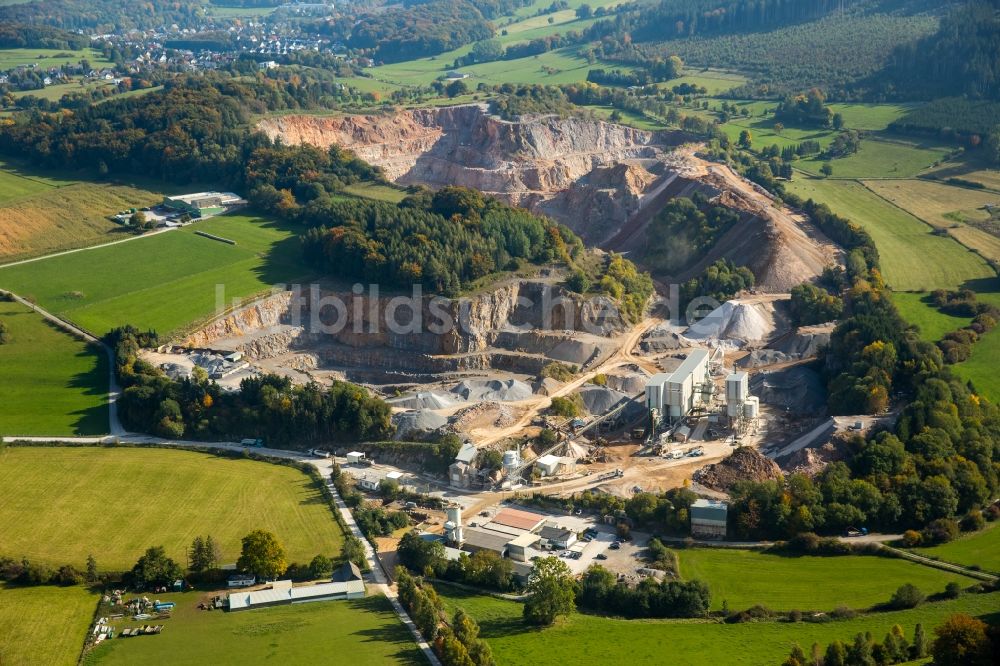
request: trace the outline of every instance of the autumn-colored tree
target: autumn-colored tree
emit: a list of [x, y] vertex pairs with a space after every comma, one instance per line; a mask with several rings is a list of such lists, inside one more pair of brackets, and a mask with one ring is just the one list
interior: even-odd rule
[[237, 568], [244, 572], [251, 573], [262, 579], [275, 579], [287, 570], [287, 564], [285, 550], [273, 533], [259, 529], [251, 532], [242, 539], [242, 551], [237, 563]]
[[987, 635], [987, 624], [966, 614], [954, 614], [934, 630], [936, 637], [931, 650], [935, 666], [988, 666], [992, 663], [991, 654], [991, 643]]

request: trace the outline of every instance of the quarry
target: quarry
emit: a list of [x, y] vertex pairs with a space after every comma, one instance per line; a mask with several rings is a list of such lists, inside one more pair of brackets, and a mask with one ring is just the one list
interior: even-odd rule
[[[456, 298], [321, 285], [289, 287], [232, 310], [146, 357], [179, 376], [203, 359], [240, 359], [230, 387], [249, 372], [275, 372], [298, 382], [348, 380], [366, 386], [389, 403], [398, 442], [432, 442], [453, 434], [465, 443], [448, 468], [447, 486], [495, 500], [493, 493], [532, 487], [557, 495], [591, 487], [620, 495], [673, 488], [688, 479], [702, 494], [724, 497], [727, 484], [737, 477], [769, 478], [785, 465], [802, 469], [837, 456], [833, 441], [849, 424], [825, 418], [826, 389], [815, 361], [834, 325], [794, 327], [788, 308], [789, 290], [843, 261], [843, 252], [799, 214], [789, 210], [727, 166], [705, 160], [699, 146], [679, 131], [647, 132], [584, 117], [538, 116], [511, 122], [492, 116], [482, 104], [376, 115], [330, 116], [286, 115], [259, 120], [258, 129], [282, 142], [345, 147], [382, 169], [387, 178], [400, 185], [467, 186], [565, 223], [601, 256], [615, 251], [640, 262], [649, 223], [668, 200], [698, 192], [738, 213], [740, 221], [680, 275], [653, 274], [659, 294], [640, 321], [629, 321], [608, 298], [583, 297], [562, 286], [567, 275], [552, 267], [532, 275], [508, 277]], [[751, 268], [758, 280], [754, 291], [719, 304], [690, 323], [669, 310], [669, 283], [687, 279], [722, 257]], [[360, 449], [389, 470], [426, 470], [428, 453], [369, 442]]]
[[425, 185], [435, 189], [448, 185], [466, 186], [562, 222], [580, 236], [587, 245], [633, 254], [643, 246], [649, 222], [667, 200], [699, 193], [740, 213], [740, 223], [719, 239], [710, 252], [679, 275], [654, 275], [665, 282], [687, 280], [721, 257], [753, 269], [760, 290], [781, 293], [802, 282], [815, 279], [827, 265], [842, 262], [842, 252], [802, 216], [780, 207], [764, 189], [738, 176], [730, 167], [707, 161], [698, 154], [703, 147], [681, 131], [647, 131], [582, 117], [531, 116], [508, 122], [490, 114], [485, 104], [441, 108], [405, 110], [390, 114], [330, 116], [286, 115], [260, 120], [256, 129], [287, 144], [307, 143], [322, 148], [337, 145], [354, 151], [359, 157], [382, 168], [387, 179], [402, 185]]

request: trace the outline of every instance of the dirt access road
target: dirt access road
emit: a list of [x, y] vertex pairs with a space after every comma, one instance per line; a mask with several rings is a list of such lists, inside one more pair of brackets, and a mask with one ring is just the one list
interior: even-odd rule
[[480, 431], [473, 430], [469, 434], [479, 446], [488, 445], [519, 434], [538, 416], [540, 412], [550, 406], [552, 398], [565, 396], [580, 388], [595, 376], [626, 365], [636, 365], [651, 375], [660, 370], [649, 360], [634, 355], [633, 351], [644, 334], [652, 328], [664, 321], [658, 317], [647, 317], [623, 336], [617, 349], [603, 362], [560, 388], [550, 396], [541, 396], [522, 401], [507, 403], [512, 407], [524, 411], [518, 420], [510, 426], [500, 429], [491, 428]]

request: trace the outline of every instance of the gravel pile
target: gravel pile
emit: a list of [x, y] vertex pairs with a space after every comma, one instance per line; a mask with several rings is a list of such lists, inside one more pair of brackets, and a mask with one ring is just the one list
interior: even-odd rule
[[750, 384], [751, 394], [759, 396], [763, 404], [783, 408], [790, 412], [815, 415], [823, 412], [826, 404], [827, 394], [823, 381], [817, 372], [807, 367], [798, 366], [781, 370], [758, 373], [752, 376]]
[[583, 387], [578, 391], [585, 408], [591, 415], [598, 416], [605, 414], [627, 397], [624, 393], [605, 387], [594, 385], [588, 385]]
[[422, 439], [446, 425], [448, 421], [445, 417], [427, 409], [422, 409], [393, 414], [393, 422], [396, 427], [394, 438], [398, 440], [407, 439]]
[[633, 396], [643, 392], [645, 388], [647, 380], [646, 376], [640, 373], [632, 373], [624, 375], [607, 375], [607, 387], [627, 395]]
[[452, 394], [462, 400], [469, 401], [496, 401], [500, 402], [524, 400], [531, 398], [533, 394], [531, 386], [524, 382], [512, 379], [506, 380], [497, 380], [464, 380], [451, 389]]
[[766, 340], [774, 333], [774, 324], [765, 306], [758, 304], [747, 304], [734, 301], [727, 301], [701, 320], [690, 326], [684, 334], [690, 340], [727, 340], [736, 343], [745, 343]]
[[732, 485], [738, 481], [744, 480], [761, 481], [781, 479], [783, 475], [778, 465], [755, 449], [748, 447], [740, 447], [735, 450], [733, 454], [721, 462], [709, 465], [695, 472], [693, 479], [705, 487], [722, 492], [727, 492]]
[[676, 350], [684, 346], [680, 337], [677, 332], [673, 330], [671, 324], [667, 322], [651, 329], [643, 337], [639, 345], [640, 349], [643, 353], [657, 353]]
[[388, 399], [386, 402], [395, 407], [420, 410], [427, 409], [440, 409], [449, 407], [454, 405], [458, 402], [455, 397], [447, 394], [431, 391], [427, 391], [404, 395], [396, 398]]

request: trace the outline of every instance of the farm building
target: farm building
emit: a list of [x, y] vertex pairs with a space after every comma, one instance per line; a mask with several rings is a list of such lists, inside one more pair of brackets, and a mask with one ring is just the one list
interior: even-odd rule
[[230, 611], [247, 610], [271, 606], [341, 599], [353, 599], [365, 597], [365, 586], [361, 574], [355, 565], [348, 563], [336, 571], [331, 582], [294, 587], [291, 580], [275, 581], [269, 588], [248, 592], [233, 592], [228, 595], [228, 606]]
[[195, 218], [211, 216], [221, 214], [234, 207], [247, 204], [246, 201], [234, 193], [209, 191], [169, 197], [164, 197], [163, 206], [175, 211], [188, 214]]
[[690, 506], [691, 532], [692, 537], [702, 538], [721, 539], [725, 538], [727, 529], [727, 515], [728, 507], [726, 503], [717, 500], [699, 499]]
[[256, 577], [252, 575], [238, 574], [229, 577], [227, 581], [227, 587], [232, 588], [249, 587], [256, 584]]

